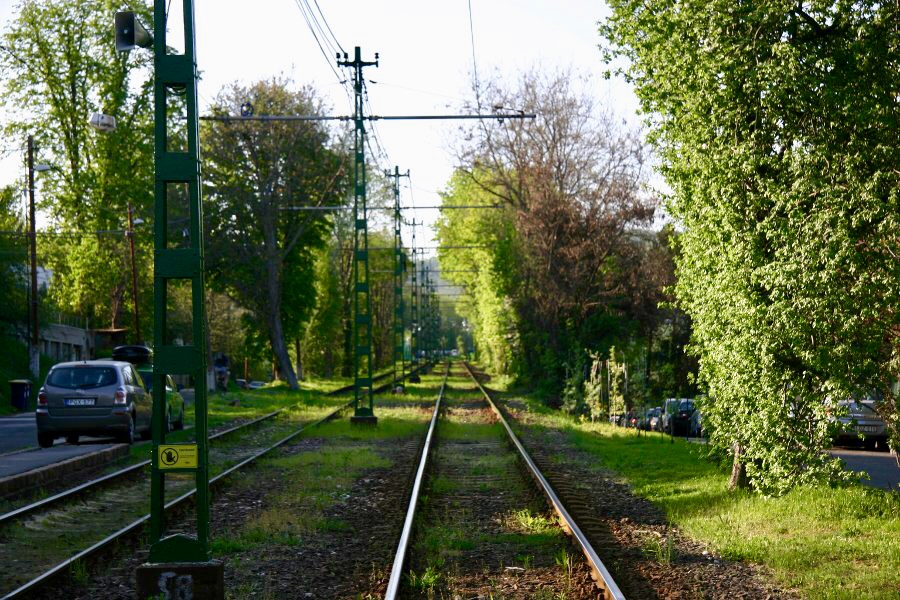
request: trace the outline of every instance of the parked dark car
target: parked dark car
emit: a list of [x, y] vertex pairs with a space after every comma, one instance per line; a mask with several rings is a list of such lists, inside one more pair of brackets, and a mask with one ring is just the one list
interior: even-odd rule
[[113, 435], [124, 443], [132, 443], [137, 433], [150, 434], [151, 398], [143, 386], [141, 378], [131, 363], [121, 361], [96, 360], [90, 361], [59, 363], [52, 368], [39, 392], [36, 414], [38, 444], [44, 448], [52, 446], [56, 438], [64, 436], [69, 443], [76, 443], [81, 435], [100, 436]]
[[637, 412], [632, 410], [627, 412], [624, 416], [624, 426], [628, 428], [637, 428], [639, 424], [640, 418]]
[[875, 407], [876, 398], [872, 396], [867, 396], [863, 398], [843, 401], [840, 404], [848, 407], [848, 414], [838, 420], [842, 427], [836, 437], [835, 443], [848, 444], [855, 444], [862, 443], [868, 450], [886, 446], [887, 434], [885, 422], [876, 412]]
[[658, 421], [662, 411], [661, 407], [655, 407], [646, 410], [639, 425], [641, 429], [648, 431], [652, 431], [654, 422], [658, 423]]
[[671, 419], [671, 430], [668, 432], [672, 435], [682, 435], [686, 436], [690, 435], [694, 414], [696, 410], [694, 402], [689, 399], [681, 399]]
[[681, 399], [675, 398], [669, 398], [664, 401], [660, 419], [660, 431], [671, 433], [673, 421], [673, 418], [678, 409]]

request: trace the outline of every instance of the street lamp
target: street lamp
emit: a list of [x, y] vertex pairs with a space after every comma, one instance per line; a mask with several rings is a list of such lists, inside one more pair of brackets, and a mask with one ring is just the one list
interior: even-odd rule
[[29, 365], [31, 373], [37, 380], [40, 376], [40, 363], [38, 309], [37, 266], [36, 253], [36, 221], [35, 198], [35, 187], [34, 176], [35, 172], [43, 172], [51, 169], [51, 165], [41, 164], [34, 165], [34, 140], [33, 135], [29, 135], [27, 141], [29, 212], [29, 242], [30, 264], [30, 308], [31, 336], [29, 352]]
[[139, 316], [137, 278], [136, 269], [134, 235], [134, 226], [145, 223], [142, 219], [133, 217], [133, 206], [130, 202], [128, 205], [128, 226], [124, 235], [129, 239], [130, 251], [131, 269], [132, 281], [132, 294], [133, 306], [134, 328], [135, 333], [133, 340], [135, 344], [141, 344], [141, 337]]

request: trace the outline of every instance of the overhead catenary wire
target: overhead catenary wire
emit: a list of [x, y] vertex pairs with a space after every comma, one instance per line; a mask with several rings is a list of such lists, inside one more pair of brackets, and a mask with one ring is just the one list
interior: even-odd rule
[[322, 10], [321, 9], [317, 0], [313, 0], [325, 26], [330, 34], [334, 43], [341, 52], [344, 52], [344, 49], [334, 34]]
[[336, 53], [336, 48], [332, 48], [329, 41], [326, 36], [324, 44], [329, 45], [328, 52], [323, 46], [323, 42], [316, 32], [316, 28], [313, 24], [310, 18], [315, 22], [315, 15], [308, 15], [306, 11], [309, 7], [305, 5], [304, 0], [295, 0], [295, 3], [300, 11], [306, 24], [322, 54], [330, 68], [339, 82], [343, 81], [332, 60]]

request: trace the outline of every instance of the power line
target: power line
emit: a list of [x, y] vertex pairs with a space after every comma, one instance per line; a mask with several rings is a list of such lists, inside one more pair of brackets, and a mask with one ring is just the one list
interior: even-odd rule
[[468, 0], [468, 8], [470, 32], [470, 41], [472, 53], [474, 86], [476, 98], [476, 106], [480, 112], [481, 103], [480, 105], [479, 82], [477, 72], [477, 66], [474, 39], [474, 31], [472, 9], [472, 5], [471, 0]]
[[317, 0], [314, 0], [317, 9], [322, 18], [322, 20], [331, 35], [334, 42], [340, 50], [341, 52], [345, 52], [343, 48], [334, 34], [332, 30], [319, 5]]
[[[329, 45], [329, 41], [326, 36], [325, 44], [329, 46], [330, 51], [326, 51], [322, 44], [322, 42], [316, 32], [316, 27], [311, 23], [310, 17], [318, 26], [318, 22], [315, 17], [308, 5], [304, 8], [304, 0], [295, 0], [295, 3], [298, 7], [302, 15], [305, 22], [328, 65], [338, 81], [343, 84], [345, 83], [332, 63], [332, 58], [336, 53], [336, 49]], [[311, 15], [307, 15], [307, 10], [310, 10]]]

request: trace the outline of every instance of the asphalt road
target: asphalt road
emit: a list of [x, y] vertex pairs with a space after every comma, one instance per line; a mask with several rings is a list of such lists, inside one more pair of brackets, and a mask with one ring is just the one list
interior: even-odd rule
[[[884, 489], [900, 491], [900, 468], [895, 457], [884, 451], [871, 451], [840, 447], [836, 447], [829, 450], [832, 455], [840, 458], [844, 461], [846, 468], [855, 471], [868, 473], [870, 479], [863, 479], [862, 483], [869, 486]], [[688, 442], [701, 444], [706, 441], [702, 438], [686, 438]]]
[[870, 480], [863, 480], [863, 484], [884, 489], [900, 490], [900, 468], [895, 457], [886, 452], [880, 452], [840, 448], [835, 448], [830, 451], [832, 455], [836, 456], [842, 459], [848, 469], [855, 471], [861, 471], [869, 474]]
[[36, 433], [35, 416], [33, 412], [28, 412], [6, 417], [0, 417], [0, 455], [23, 448], [36, 446]]
[[36, 448], [36, 426], [34, 413], [23, 413], [8, 417], [0, 417], [0, 478], [20, 473], [77, 456], [91, 453], [114, 445], [111, 439], [93, 438], [86, 438], [77, 445], [69, 445], [60, 437], [52, 448], [44, 449]]

